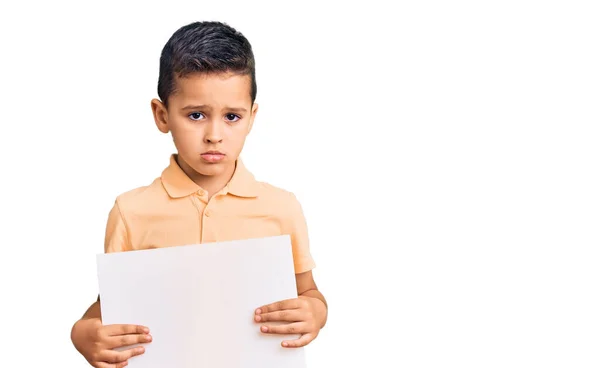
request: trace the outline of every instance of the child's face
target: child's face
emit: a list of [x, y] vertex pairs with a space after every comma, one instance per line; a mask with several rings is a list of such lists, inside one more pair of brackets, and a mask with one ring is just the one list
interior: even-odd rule
[[159, 100], [153, 100], [152, 105], [158, 129], [164, 133], [171, 132], [180, 159], [199, 174], [207, 176], [217, 176], [224, 173], [229, 173], [241, 151], [254, 120], [258, 106], [252, 103], [250, 95], [251, 84], [250, 77], [246, 75], [228, 74], [193, 74], [186, 77], [177, 79], [175, 91], [169, 98], [167, 110]]

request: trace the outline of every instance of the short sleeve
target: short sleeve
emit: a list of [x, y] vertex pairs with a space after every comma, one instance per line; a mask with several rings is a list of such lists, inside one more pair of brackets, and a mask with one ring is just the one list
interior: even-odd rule
[[290, 193], [291, 198], [287, 207], [286, 205], [285, 212], [286, 210], [284, 229], [286, 234], [290, 235], [292, 246], [292, 250], [294, 262], [295, 273], [297, 274], [309, 271], [315, 268], [315, 263], [310, 251], [307, 223], [301, 205], [294, 194]]
[[109, 214], [106, 228], [104, 249], [105, 253], [110, 253], [126, 251], [131, 249], [127, 232], [127, 228], [117, 201], [115, 203]]

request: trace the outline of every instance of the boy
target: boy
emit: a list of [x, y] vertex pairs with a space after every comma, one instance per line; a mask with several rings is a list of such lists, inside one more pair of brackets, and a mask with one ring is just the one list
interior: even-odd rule
[[[233, 28], [218, 22], [196, 22], [183, 27], [175, 32], [164, 47], [161, 55], [158, 88], [159, 99], [152, 99], [151, 106], [156, 125], [162, 133], [171, 133], [177, 152], [170, 157], [170, 164], [150, 185], [132, 190], [118, 196], [109, 215], [106, 229], [105, 252], [117, 252], [287, 234], [291, 236], [298, 294], [297, 298], [257, 307], [253, 318], [262, 333], [279, 334], [297, 333], [302, 335], [298, 340], [282, 341], [282, 346], [289, 348], [305, 346], [315, 338], [327, 320], [327, 303], [314, 282], [312, 272], [315, 264], [309, 251], [307, 229], [301, 206], [292, 193], [256, 180], [244, 166], [239, 156], [257, 113], [254, 55], [248, 40]], [[150, 326], [122, 325], [102, 325], [99, 298], [73, 326], [71, 339], [75, 347], [93, 367], [103, 368], [126, 367], [129, 358], [144, 353], [143, 346], [120, 351], [113, 349], [151, 341]], [[281, 325], [267, 328], [260, 323], [269, 321], [285, 321]]]

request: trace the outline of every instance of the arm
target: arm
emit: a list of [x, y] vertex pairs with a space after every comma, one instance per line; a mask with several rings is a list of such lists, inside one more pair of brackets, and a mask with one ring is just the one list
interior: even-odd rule
[[100, 301], [99, 296], [97, 300], [97, 301], [92, 304], [86, 311], [82, 317], [81, 319], [97, 319], [101, 320], [101, 312]]
[[312, 270], [307, 272], [296, 275], [296, 280], [299, 298], [303, 297], [312, 302], [317, 302], [314, 307], [315, 313], [315, 317], [319, 330], [325, 326], [327, 319], [328, 306], [325, 298], [321, 292], [319, 291], [312, 275]]
[[285, 324], [275, 325], [261, 325], [261, 332], [273, 334], [300, 334], [300, 337], [294, 340], [287, 340], [282, 342], [282, 347], [301, 347], [307, 345], [317, 337], [320, 331], [326, 324], [328, 308], [326, 300], [315, 284], [311, 270], [297, 275], [296, 275], [298, 294], [298, 298], [280, 301], [263, 306], [257, 309], [255, 317], [255, 321], [260, 323], [269, 322], [286, 322]]
[[[123, 324], [115, 325], [102, 325], [100, 297], [89, 307], [81, 318], [75, 322], [71, 330], [71, 340], [76, 349], [92, 366], [100, 368], [121, 368], [127, 365], [130, 358], [143, 353], [145, 349], [141, 346], [120, 351], [115, 351], [114, 349], [141, 343], [147, 343], [151, 341], [148, 328], [143, 326]], [[106, 231], [105, 248], [105, 253], [124, 251], [129, 246], [125, 224], [116, 202], [109, 215]]]
[[[129, 240], [127, 229], [123, 216], [119, 207], [118, 202], [115, 203], [109, 214], [106, 226], [104, 245], [104, 252], [107, 253], [122, 252], [130, 249]], [[80, 320], [97, 319], [101, 321], [100, 295], [97, 300], [88, 308]]]
[[310, 253], [309, 246], [307, 226], [302, 209], [295, 196], [291, 194], [290, 201], [284, 207], [287, 212], [283, 217], [283, 232], [290, 235], [291, 239], [298, 298], [281, 301], [260, 307], [256, 310], [254, 320], [259, 323], [270, 322], [285, 322], [287, 323], [273, 326], [263, 324], [260, 328], [262, 333], [285, 334], [300, 334], [299, 339], [282, 341], [282, 347], [302, 347], [314, 340], [326, 323], [328, 312], [328, 305], [323, 295], [318, 289], [313, 277], [312, 270], [316, 265]]

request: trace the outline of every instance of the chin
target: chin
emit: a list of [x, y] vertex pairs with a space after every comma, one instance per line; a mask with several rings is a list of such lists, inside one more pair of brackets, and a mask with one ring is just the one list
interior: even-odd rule
[[198, 174], [204, 176], [217, 176], [223, 174], [229, 168], [232, 163], [228, 159], [218, 162], [212, 163], [204, 161], [202, 158], [198, 157], [191, 159], [186, 159], [182, 157], [186, 165]]
[[194, 165], [193, 169], [198, 173], [205, 176], [213, 176], [221, 174], [224, 172], [227, 166], [225, 163], [199, 163], [195, 165]]

